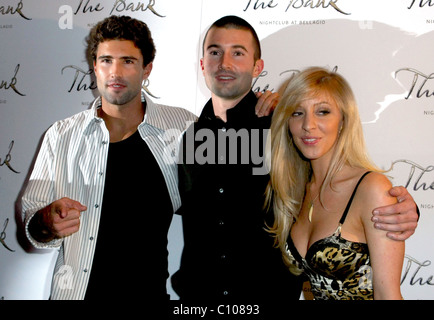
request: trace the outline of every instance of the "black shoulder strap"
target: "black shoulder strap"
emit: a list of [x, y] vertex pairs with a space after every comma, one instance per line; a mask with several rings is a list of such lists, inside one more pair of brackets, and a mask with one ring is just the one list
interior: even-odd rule
[[359, 180], [356, 186], [355, 187], [353, 192], [351, 196], [343, 214], [339, 222], [341, 225], [343, 224], [345, 220], [352, 203], [354, 197], [358, 187], [361, 182], [365, 176], [371, 172], [372, 171], [366, 171]]

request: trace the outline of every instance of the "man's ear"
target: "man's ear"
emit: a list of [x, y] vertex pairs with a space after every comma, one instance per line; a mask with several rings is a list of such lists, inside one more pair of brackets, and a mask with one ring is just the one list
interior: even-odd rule
[[203, 58], [200, 59], [200, 64], [202, 72], [204, 71], [204, 65]]
[[255, 63], [253, 73], [253, 78], [255, 78], [259, 76], [263, 70], [264, 68], [264, 61], [261, 59], [257, 59]]
[[143, 80], [145, 80], [149, 77], [153, 67], [153, 63], [151, 62], [144, 67], [144, 71]]

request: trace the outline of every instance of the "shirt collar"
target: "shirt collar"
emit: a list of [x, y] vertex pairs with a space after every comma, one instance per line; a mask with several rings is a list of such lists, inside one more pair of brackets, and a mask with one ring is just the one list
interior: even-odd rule
[[[149, 125], [165, 130], [169, 129], [169, 124], [165, 121], [165, 117], [161, 115], [158, 105], [156, 105], [146, 94], [142, 89], [141, 94], [141, 101], [145, 104], [146, 110], [144, 118], [142, 122], [139, 126], [140, 127], [148, 124]], [[88, 122], [87, 126], [93, 122], [100, 123], [104, 120], [98, 116], [98, 109], [102, 106], [101, 95], [94, 100], [91, 107], [91, 111], [88, 115], [87, 123]]]
[[[227, 110], [227, 122], [242, 120], [246, 120], [249, 118], [254, 117], [256, 118], [255, 110], [256, 102], [257, 104], [257, 99], [253, 91], [250, 91], [236, 106], [232, 108]], [[212, 99], [210, 99], [205, 106], [202, 111], [200, 118], [208, 120], [212, 120], [219, 119], [215, 115], [212, 102]]]

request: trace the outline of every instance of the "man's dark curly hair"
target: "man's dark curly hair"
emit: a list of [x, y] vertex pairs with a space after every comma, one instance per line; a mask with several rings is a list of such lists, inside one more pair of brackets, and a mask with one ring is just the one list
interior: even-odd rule
[[110, 40], [129, 40], [133, 42], [137, 48], [139, 48], [142, 54], [144, 67], [154, 60], [156, 51], [154, 43], [150, 31], [145, 23], [136, 19], [126, 16], [110, 16], [96, 24], [91, 30], [88, 39], [88, 51], [93, 61], [96, 62], [96, 57], [98, 46], [102, 42]]

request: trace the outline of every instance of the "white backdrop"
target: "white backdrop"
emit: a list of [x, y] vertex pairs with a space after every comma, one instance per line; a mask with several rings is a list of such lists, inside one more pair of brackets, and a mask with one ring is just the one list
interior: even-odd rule
[[[23, 239], [20, 212], [20, 197], [43, 135], [53, 122], [86, 109], [97, 93], [92, 91], [95, 87], [85, 55], [85, 37], [96, 22], [111, 14], [132, 16], [146, 22], [150, 26], [157, 49], [157, 54], [148, 86], [156, 102], [186, 108], [199, 115], [209, 96], [199, 66], [202, 37], [211, 23], [224, 15], [233, 14], [243, 17], [255, 27], [262, 42], [265, 70], [253, 85], [254, 90], [270, 89], [278, 91], [292, 73], [311, 65], [335, 67], [348, 79], [356, 94], [370, 155], [381, 167], [388, 168], [394, 163], [391, 173], [394, 185], [406, 185], [422, 211], [417, 232], [406, 243], [406, 255], [402, 276], [402, 292], [405, 299], [434, 299], [434, 238], [431, 231], [434, 225], [434, 150], [432, 141], [434, 125], [434, 1], [422, 0], [191, 0], [145, 0], [141, 1], [123, 0], [37, 0], [0, 0], [0, 299], [46, 299], [49, 294], [52, 271], [57, 252], [52, 250], [32, 250]], [[177, 270], [183, 245], [180, 218], [175, 215], [169, 234], [169, 273]], [[177, 298], [168, 281], [168, 288], [173, 300]]]

